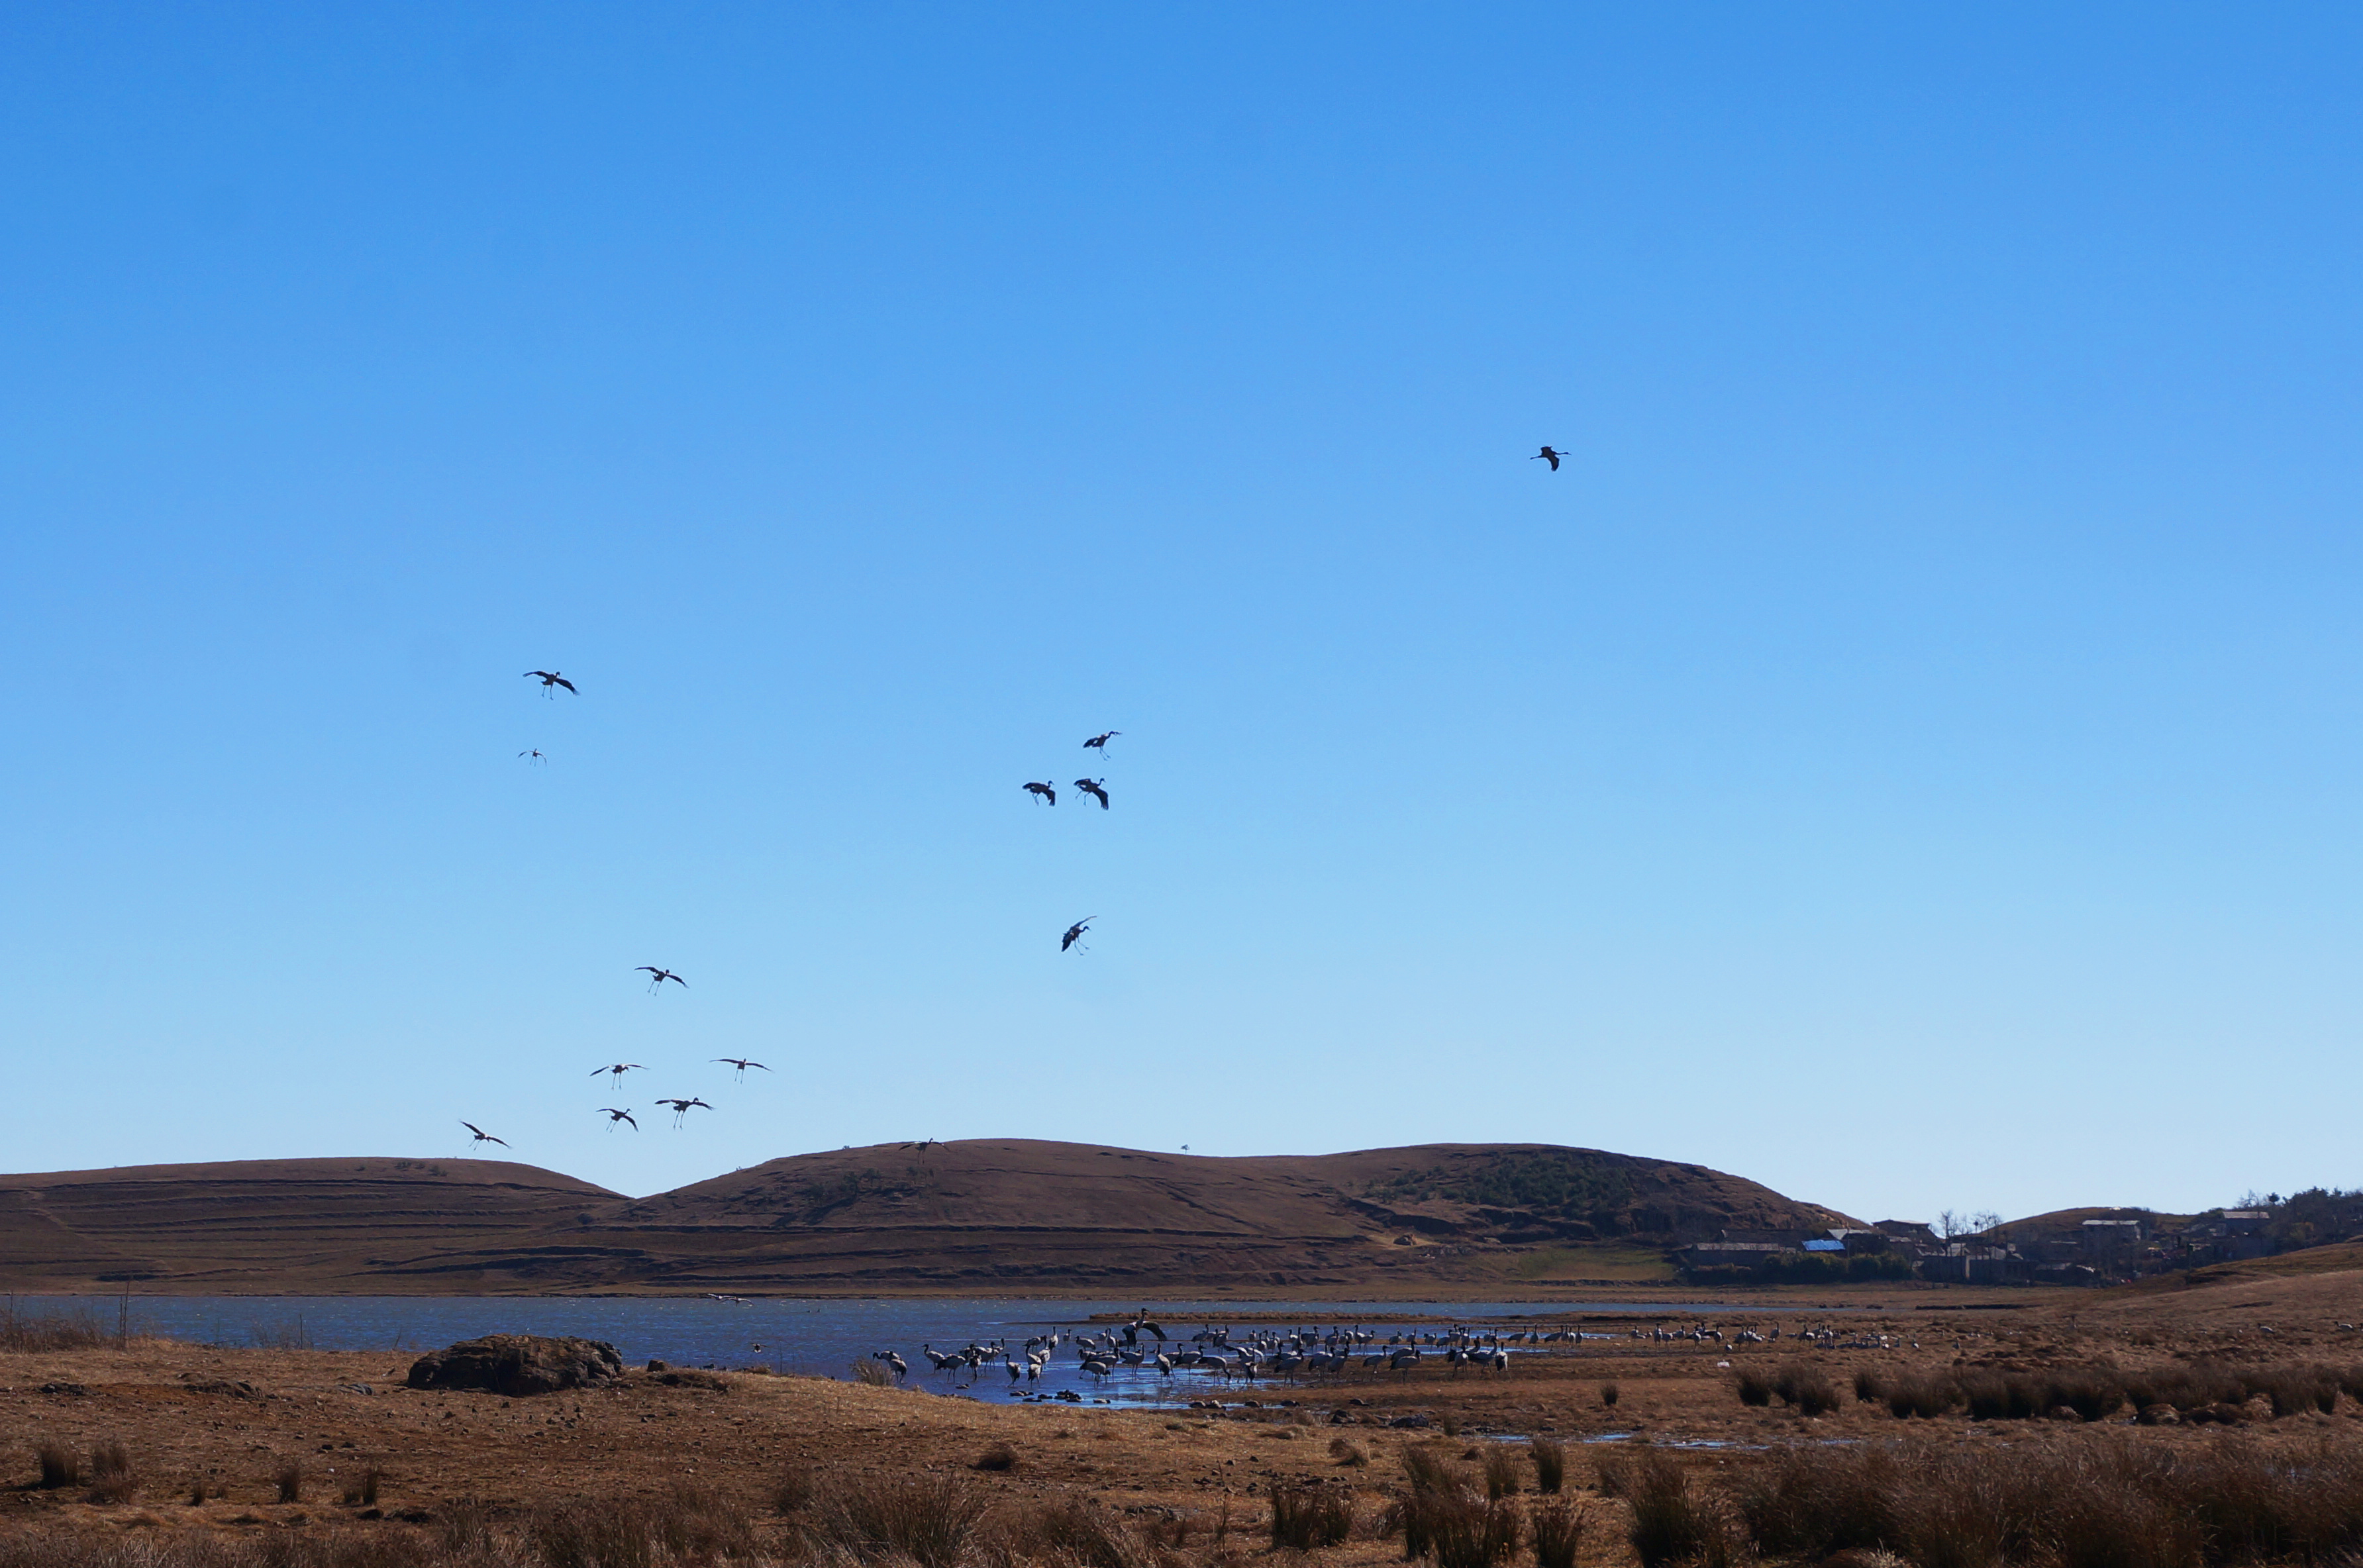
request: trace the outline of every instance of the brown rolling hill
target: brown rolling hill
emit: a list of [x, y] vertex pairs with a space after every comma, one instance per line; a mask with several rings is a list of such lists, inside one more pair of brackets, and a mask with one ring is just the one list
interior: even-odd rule
[[1433, 1145], [1315, 1156], [1207, 1157], [1033, 1141], [985, 1139], [797, 1154], [637, 1201], [530, 1165], [475, 1161], [309, 1160], [0, 1176], [0, 1282], [18, 1290], [130, 1284], [144, 1291], [447, 1293], [560, 1291], [904, 1292], [1365, 1291], [1399, 1297], [1584, 1275], [1588, 1259], [1656, 1275], [1670, 1247], [1726, 1229], [1792, 1229], [1845, 1222], [1847, 1217], [1703, 1166], [1548, 1145]]
[[[621, 1196], [581, 1180], [522, 1164], [483, 1160], [357, 1158], [277, 1160], [145, 1166], [0, 1176], [0, 1282], [22, 1291], [137, 1283], [142, 1290], [172, 1289], [201, 1294], [365, 1288], [360, 1282], [389, 1267], [431, 1277], [440, 1257], [486, 1246], [508, 1251], [577, 1222], [579, 1214], [623, 1202]], [[463, 1262], [454, 1271], [473, 1276], [479, 1265]]]

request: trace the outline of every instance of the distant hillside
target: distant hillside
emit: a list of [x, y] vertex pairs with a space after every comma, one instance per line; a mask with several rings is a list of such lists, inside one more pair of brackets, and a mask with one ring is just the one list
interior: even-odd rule
[[17, 1290], [162, 1281], [194, 1293], [276, 1292], [363, 1277], [388, 1265], [432, 1272], [446, 1251], [491, 1243], [501, 1247], [574, 1221], [586, 1209], [622, 1202], [621, 1194], [516, 1162], [357, 1158], [213, 1163], [0, 1176], [0, 1281]]
[[294, 1161], [0, 1178], [0, 1278], [18, 1289], [130, 1278], [148, 1289], [459, 1292], [495, 1290], [712, 1290], [782, 1292], [1355, 1288], [1392, 1294], [1508, 1279], [1538, 1256], [1580, 1262], [1589, 1252], [1656, 1253], [1726, 1228], [1774, 1231], [1846, 1222], [1846, 1217], [1706, 1167], [1548, 1145], [1436, 1145], [1317, 1156], [1218, 1158], [1018, 1140], [972, 1140], [922, 1147], [886, 1145], [792, 1156], [638, 1201], [530, 1166], [492, 1162]]

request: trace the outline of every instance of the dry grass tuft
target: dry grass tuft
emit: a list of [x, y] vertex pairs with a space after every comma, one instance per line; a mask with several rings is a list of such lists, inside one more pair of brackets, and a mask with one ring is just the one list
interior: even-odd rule
[[1537, 1471], [1538, 1493], [1555, 1495], [1561, 1492], [1564, 1485], [1566, 1457], [1564, 1446], [1555, 1439], [1537, 1435], [1529, 1440], [1528, 1448]]
[[1817, 1369], [1797, 1363], [1790, 1363], [1782, 1367], [1771, 1383], [1771, 1391], [1786, 1404], [1792, 1406], [1807, 1417], [1816, 1417], [1836, 1412], [1841, 1404], [1837, 1390], [1825, 1375]]
[[1003, 1563], [1033, 1562], [1060, 1563], [1070, 1568], [1154, 1568], [1154, 1550], [1126, 1529], [1122, 1520], [1091, 1498], [1071, 1497], [1003, 1514], [993, 1522], [990, 1557]]
[[1460, 1479], [1441, 1456], [1432, 1449], [1422, 1446], [1408, 1446], [1402, 1451], [1401, 1460], [1408, 1485], [1414, 1494], [1427, 1491], [1458, 1491], [1463, 1489]]
[[357, 1480], [348, 1485], [343, 1495], [343, 1501], [347, 1506], [375, 1507], [379, 1500], [383, 1473], [374, 1466], [364, 1472]]
[[666, 1497], [549, 1508], [536, 1513], [527, 1524], [526, 1538], [540, 1568], [653, 1568], [659, 1564], [725, 1562], [751, 1555], [755, 1543], [750, 1523], [740, 1510], [715, 1493], [685, 1487]]
[[1625, 1500], [1632, 1517], [1627, 1538], [1643, 1568], [1730, 1561], [1735, 1549], [1732, 1533], [1714, 1505], [1692, 1493], [1687, 1471], [1669, 1454], [1654, 1447], [1614, 1454], [1600, 1466], [1602, 1492]]
[[971, 1468], [982, 1472], [1008, 1473], [1016, 1471], [1020, 1464], [1019, 1457], [1014, 1447], [1005, 1441], [993, 1443], [972, 1462]]
[[132, 1500], [138, 1488], [128, 1452], [118, 1441], [108, 1439], [94, 1445], [91, 1458], [92, 1495], [93, 1501], [120, 1505]]
[[0, 1304], [0, 1352], [34, 1353], [57, 1353], [97, 1348], [116, 1342], [114, 1332], [102, 1327], [98, 1317], [86, 1311], [19, 1313], [12, 1304]]
[[1564, 1498], [1554, 1498], [1536, 1506], [1530, 1519], [1531, 1540], [1537, 1568], [1575, 1568], [1589, 1515], [1582, 1505]]
[[1370, 1463], [1370, 1454], [1362, 1445], [1341, 1436], [1332, 1438], [1328, 1447], [1329, 1455], [1341, 1466], [1366, 1467]]
[[838, 1549], [863, 1563], [906, 1557], [925, 1568], [957, 1568], [978, 1537], [987, 1510], [987, 1499], [973, 1484], [953, 1475], [853, 1476], [839, 1474], [819, 1476], [803, 1518], [804, 1527], [815, 1542]]
[[1901, 1553], [1918, 1568], [1992, 1568], [2000, 1562], [2038, 1562], [2075, 1568], [2201, 1568], [2202, 1564], [2342, 1563], [2363, 1552], [2363, 1450], [2348, 1442], [2295, 1451], [2229, 1440], [2175, 1453], [2113, 1437], [2068, 1447], [1796, 1449], [1776, 1454], [1736, 1491], [1750, 1546], [1769, 1558], [1818, 1561], [1842, 1551]]
[[1516, 1495], [1520, 1489], [1521, 1476], [1514, 1456], [1505, 1444], [1491, 1444], [1482, 1455], [1482, 1471], [1487, 1497], [1494, 1500]]
[[291, 1462], [282, 1466], [275, 1474], [274, 1480], [278, 1502], [283, 1505], [302, 1502], [305, 1473], [300, 1463]]
[[784, 1470], [771, 1488], [771, 1501], [776, 1513], [791, 1517], [802, 1514], [811, 1506], [818, 1486], [817, 1473], [808, 1464], [796, 1463]]
[[480, 1499], [471, 1496], [454, 1500], [444, 1505], [437, 1519], [439, 1538], [445, 1551], [453, 1555], [489, 1552], [494, 1545], [491, 1507]]
[[1270, 1539], [1273, 1548], [1302, 1551], [1344, 1543], [1350, 1535], [1353, 1518], [1351, 1494], [1339, 1487], [1316, 1483], [1273, 1488], [1271, 1495]]
[[82, 1463], [78, 1454], [69, 1446], [44, 1439], [35, 1444], [34, 1450], [39, 1473], [38, 1486], [43, 1490], [79, 1486], [83, 1484], [84, 1478]]
[[1603, 1407], [1613, 1408], [1618, 1404], [1621, 1391], [1618, 1384], [1614, 1379], [1603, 1383], [1600, 1386], [1600, 1400]]
[[1440, 1568], [1487, 1568], [1507, 1561], [1517, 1550], [1523, 1536], [1522, 1517], [1514, 1505], [1499, 1499], [1481, 1501], [1464, 1493], [1430, 1493], [1422, 1495], [1427, 1551]]
[[851, 1376], [856, 1383], [866, 1386], [885, 1387], [893, 1386], [894, 1381], [891, 1369], [882, 1363], [863, 1357], [851, 1363]]
[[1939, 1419], [1961, 1400], [1961, 1390], [1951, 1378], [1914, 1373], [1895, 1377], [1886, 1382], [1884, 1401], [1892, 1415], [1899, 1419], [1915, 1417], [1925, 1419]]

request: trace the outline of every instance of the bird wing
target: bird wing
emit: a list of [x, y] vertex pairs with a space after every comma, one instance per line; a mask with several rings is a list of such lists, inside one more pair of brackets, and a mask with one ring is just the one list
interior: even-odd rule
[[459, 1123], [478, 1136], [483, 1136], [480, 1129], [471, 1122], [462, 1120]]
[[685, 988], [686, 981], [677, 975], [668, 972], [661, 977], [671, 980], [673, 983], [682, 984]]
[[498, 1143], [504, 1147], [509, 1147], [505, 1141], [498, 1138], [486, 1135], [489, 1141]]
[[595, 1077], [613, 1071], [611, 1067], [603, 1067], [595, 1070], [591, 1076]]
[[579, 694], [578, 690], [572, 682], [561, 677], [553, 677], [555, 684], [561, 686], [572, 693]]
[[663, 972], [652, 966], [640, 966], [635, 967], [635, 972], [648, 972], [653, 975], [660, 975]]
[[761, 1070], [770, 1071], [769, 1067], [760, 1063], [750, 1060], [742, 1065]]
[[632, 1124], [637, 1132], [637, 1120], [628, 1112], [625, 1112], [622, 1119]]

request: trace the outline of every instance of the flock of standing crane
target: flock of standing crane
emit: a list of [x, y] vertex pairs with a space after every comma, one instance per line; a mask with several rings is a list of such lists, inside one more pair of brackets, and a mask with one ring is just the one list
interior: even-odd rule
[[[998, 1368], [1011, 1386], [1041, 1381], [1061, 1344], [1071, 1347], [1080, 1372], [1101, 1381], [1129, 1369], [1160, 1375], [1197, 1374], [1248, 1380], [1342, 1373], [1358, 1364], [1366, 1370], [1408, 1370], [1430, 1356], [1452, 1367], [1506, 1371], [1513, 1348], [1581, 1339], [1577, 1330], [1489, 1331], [1462, 1326], [1423, 1331], [1398, 1330], [1381, 1339], [1377, 1330], [1339, 1326], [1249, 1329], [1236, 1340], [1231, 1326], [1207, 1326], [1185, 1340], [1172, 1337], [1144, 1310], [1119, 1329], [1082, 1334], [1055, 1328], [1028, 1338], [1014, 1350], [1006, 1339], [975, 1342], [942, 1353], [924, 1344], [920, 1353], [935, 1374], [972, 1382]], [[909, 1375], [909, 1364], [894, 1350], [871, 1353], [899, 1382]]]

